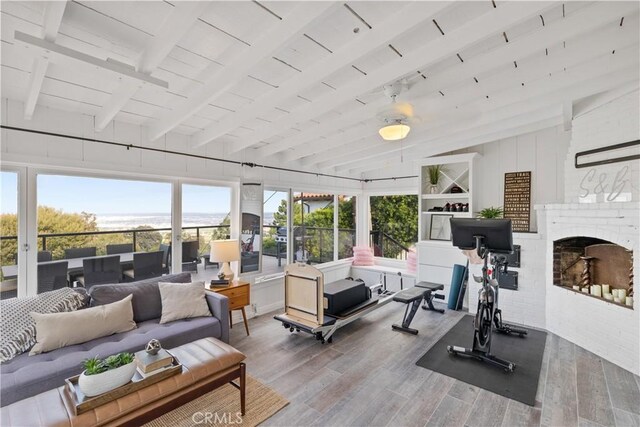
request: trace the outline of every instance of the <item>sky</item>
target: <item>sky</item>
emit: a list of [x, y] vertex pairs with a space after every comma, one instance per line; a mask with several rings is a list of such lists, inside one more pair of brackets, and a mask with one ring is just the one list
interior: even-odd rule
[[[159, 213], [171, 213], [171, 183], [79, 177], [56, 175], [38, 175], [38, 204], [49, 206], [68, 212], [88, 212], [98, 214], [111, 214], [134, 213], [138, 214]], [[184, 184], [183, 189], [183, 213], [228, 213], [230, 209], [231, 189], [227, 187], [219, 187]], [[17, 213], [17, 174], [10, 172], [2, 172], [0, 176], [0, 213]], [[274, 191], [265, 191], [264, 212], [276, 212], [282, 198], [286, 198], [287, 192], [278, 192], [267, 201]]]

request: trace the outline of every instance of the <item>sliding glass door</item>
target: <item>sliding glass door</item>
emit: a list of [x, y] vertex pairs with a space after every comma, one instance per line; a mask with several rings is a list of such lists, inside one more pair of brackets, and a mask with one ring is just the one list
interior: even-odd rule
[[19, 230], [18, 226], [19, 222], [18, 209], [19, 202], [18, 195], [18, 181], [19, 177], [17, 172], [7, 171], [2, 171], [0, 174], [0, 207], [1, 211], [0, 216], [0, 259], [1, 269], [0, 298], [5, 299], [16, 297], [18, 293], [18, 281], [19, 271], [18, 266], [19, 262], [23, 262], [22, 258], [19, 254], [18, 238]]

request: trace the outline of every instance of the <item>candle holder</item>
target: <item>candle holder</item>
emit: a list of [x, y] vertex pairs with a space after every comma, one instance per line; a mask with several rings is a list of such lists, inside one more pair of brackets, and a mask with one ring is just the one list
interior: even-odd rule
[[592, 260], [596, 257], [586, 256], [580, 257], [584, 264], [583, 271], [581, 275], [581, 282], [580, 284], [581, 288], [588, 288], [591, 283], [591, 277], [590, 273], [591, 265]]

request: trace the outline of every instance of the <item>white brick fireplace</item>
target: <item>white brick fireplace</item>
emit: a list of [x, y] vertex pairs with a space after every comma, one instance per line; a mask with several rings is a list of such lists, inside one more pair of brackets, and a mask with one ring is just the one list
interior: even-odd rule
[[[562, 204], [539, 206], [539, 225], [543, 225], [546, 244], [545, 290], [546, 298], [546, 329], [587, 349], [636, 374], [640, 374], [640, 307], [637, 302], [634, 310], [554, 285], [553, 274], [553, 242], [564, 238], [580, 236], [599, 238], [619, 245], [633, 251], [634, 274], [637, 279], [640, 250], [639, 225], [640, 202], [622, 203]], [[639, 299], [637, 291], [634, 300]]]
[[[640, 376], [640, 298], [638, 285], [640, 258], [640, 161], [635, 160], [585, 168], [575, 168], [574, 161], [577, 152], [640, 139], [640, 98], [637, 90], [596, 108], [579, 114], [572, 122], [572, 136], [565, 164], [565, 204], [537, 205], [539, 232], [545, 238], [545, 317], [546, 329], [587, 349]], [[636, 286], [633, 309], [588, 296], [564, 287], [554, 285], [553, 268], [553, 243], [558, 240], [573, 237], [589, 237], [605, 240], [633, 251], [633, 272]]]

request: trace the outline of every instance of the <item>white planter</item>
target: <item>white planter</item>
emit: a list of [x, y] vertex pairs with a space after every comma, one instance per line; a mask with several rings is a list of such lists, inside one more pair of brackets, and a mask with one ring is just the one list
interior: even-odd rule
[[79, 387], [85, 396], [95, 396], [109, 391], [126, 384], [132, 379], [136, 371], [136, 363], [134, 361], [128, 364], [99, 374], [86, 376], [84, 372], [80, 375], [78, 382]]

